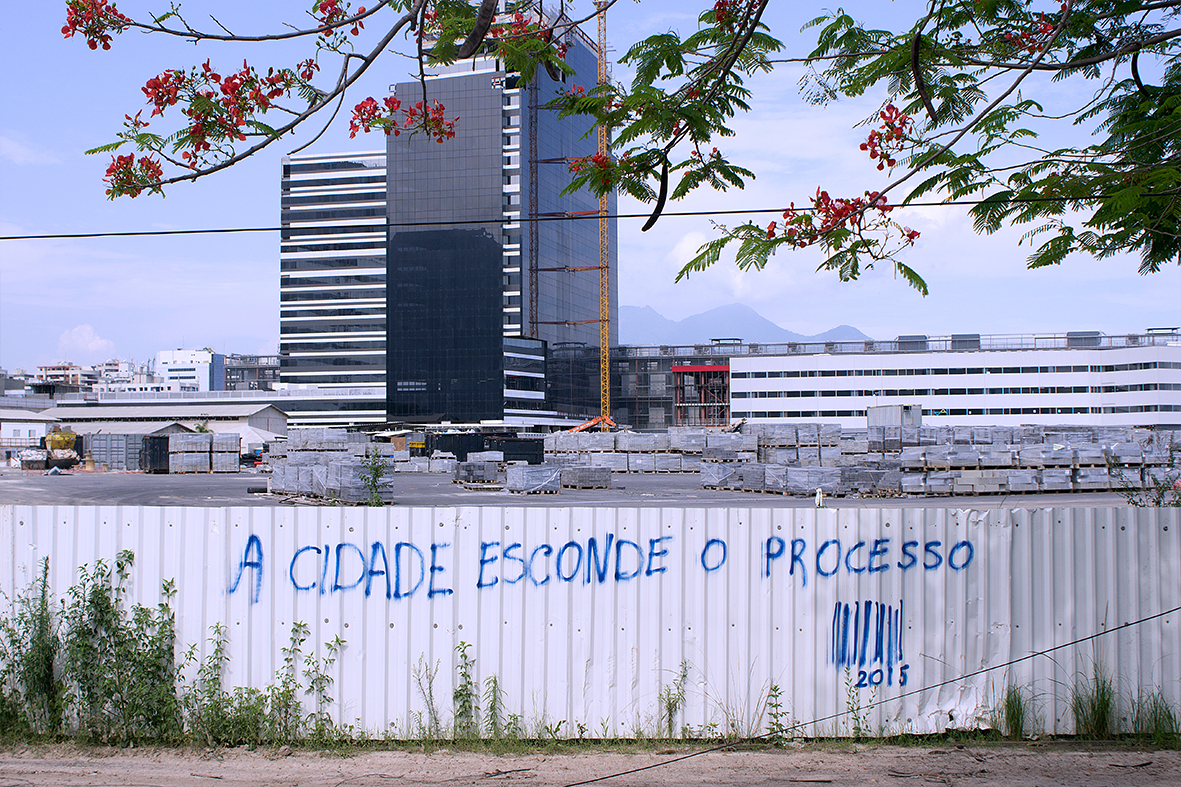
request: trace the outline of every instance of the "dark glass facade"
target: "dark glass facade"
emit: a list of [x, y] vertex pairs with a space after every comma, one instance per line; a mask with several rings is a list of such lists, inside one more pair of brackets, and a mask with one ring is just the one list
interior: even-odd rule
[[[598, 209], [598, 200], [589, 193], [560, 196], [569, 181], [568, 159], [593, 154], [596, 142], [587, 122], [559, 118], [544, 107], [530, 113], [530, 93], [492, 59], [476, 59], [448, 68], [446, 73], [428, 78], [428, 97], [444, 105], [448, 119], [456, 118], [456, 137], [441, 144], [421, 136], [390, 138], [387, 148], [389, 239], [387, 258], [387, 409], [390, 420], [469, 422], [504, 418], [540, 422], [554, 418], [581, 419], [598, 413], [599, 271], [575, 270], [599, 265], [598, 220], [546, 221], [538, 225], [536, 254], [531, 254], [528, 227], [531, 172], [536, 174], [537, 215], [557, 219]], [[564, 84], [554, 82], [539, 68], [535, 101], [540, 105], [571, 85], [593, 86], [597, 64], [594, 49], [586, 39], [572, 35], [566, 60], [579, 71]], [[403, 102], [420, 100], [422, 87], [413, 81], [394, 88]], [[615, 243], [610, 250], [612, 337], [615, 332]]]
[[475, 421], [501, 418], [502, 384], [500, 313], [501, 248], [497, 237], [485, 229], [453, 229], [392, 233], [390, 249], [389, 334], [387, 365], [393, 371], [387, 391], [389, 419], [422, 422], [445, 420]]

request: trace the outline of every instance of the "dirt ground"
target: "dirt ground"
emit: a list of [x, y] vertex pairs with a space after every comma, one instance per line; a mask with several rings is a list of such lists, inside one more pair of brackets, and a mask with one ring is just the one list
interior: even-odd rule
[[696, 750], [687, 748], [655, 749], [638, 753], [600, 752], [542, 753], [508, 756], [438, 750], [429, 754], [400, 751], [362, 751], [346, 755], [283, 749], [210, 751], [165, 749], [112, 750], [67, 746], [9, 746], [0, 748], [0, 787], [94, 787], [391, 787], [395, 785], [485, 785], [518, 784], [533, 787], [562, 787], [589, 783], [633, 787], [641, 785], [771, 785], [808, 784], [913, 786], [939, 784], [985, 787], [992, 785], [1181, 785], [1181, 751], [1138, 751], [1122, 747], [1098, 748], [1055, 743], [919, 747], [810, 745], [754, 752], [709, 752], [678, 761]]

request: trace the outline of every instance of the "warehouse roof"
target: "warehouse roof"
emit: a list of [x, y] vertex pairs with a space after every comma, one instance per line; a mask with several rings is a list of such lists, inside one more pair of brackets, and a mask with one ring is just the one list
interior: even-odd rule
[[130, 420], [153, 421], [198, 420], [208, 419], [213, 421], [245, 418], [270, 409], [282, 415], [280, 410], [272, 405], [259, 403], [231, 404], [206, 403], [200, 404], [179, 404], [168, 403], [157, 405], [114, 406], [110, 405], [90, 406], [81, 405], [56, 407], [43, 411], [42, 415], [69, 422], [110, 421], [126, 421]]
[[0, 408], [0, 421], [43, 422], [54, 422], [60, 420], [47, 412], [39, 413], [21, 409], [9, 408]]
[[156, 421], [87, 421], [75, 422], [68, 419], [62, 419], [63, 424], [77, 434], [155, 435], [174, 433], [191, 433], [197, 431], [194, 427], [174, 420]]

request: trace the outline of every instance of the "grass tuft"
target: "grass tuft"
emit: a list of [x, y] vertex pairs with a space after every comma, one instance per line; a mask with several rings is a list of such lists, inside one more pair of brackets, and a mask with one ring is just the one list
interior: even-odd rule
[[1093, 740], [1104, 740], [1112, 738], [1116, 730], [1116, 696], [1112, 679], [1104, 671], [1100, 664], [1096, 663], [1090, 680], [1082, 679], [1072, 688], [1070, 702], [1076, 725], [1076, 735]]

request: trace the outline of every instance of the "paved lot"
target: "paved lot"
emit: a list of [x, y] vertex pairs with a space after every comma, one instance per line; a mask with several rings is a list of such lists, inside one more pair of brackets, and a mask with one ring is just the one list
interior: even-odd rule
[[[297, 505], [310, 502], [286, 496], [251, 493], [249, 489], [266, 487], [268, 475], [252, 473], [217, 475], [159, 475], [119, 472], [74, 472], [53, 476], [5, 468], [0, 471], [0, 504], [25, 505], [123, 505], [204, 507]], [[584, 505], [721, 507], [797, 508], [814, 506], [814, 498], [700, 489], [697, 474], [616, 474], [612, 490], [564, 490], [558, 495], [521, 495], [500, 491], [472, 491], [451, 483], [447, 475], [408, 473], [396, 475], [391, 489], [397, 505], [418, 506], [537, 506], [564, 507]], [[1124, 499], [1117, 494], [1057, 494], [881, 499], [827, 498], [825, 504], [833, 508], [887, 508], [920, 506], [966, 508], [1102, 506], [1124, 505]]]

